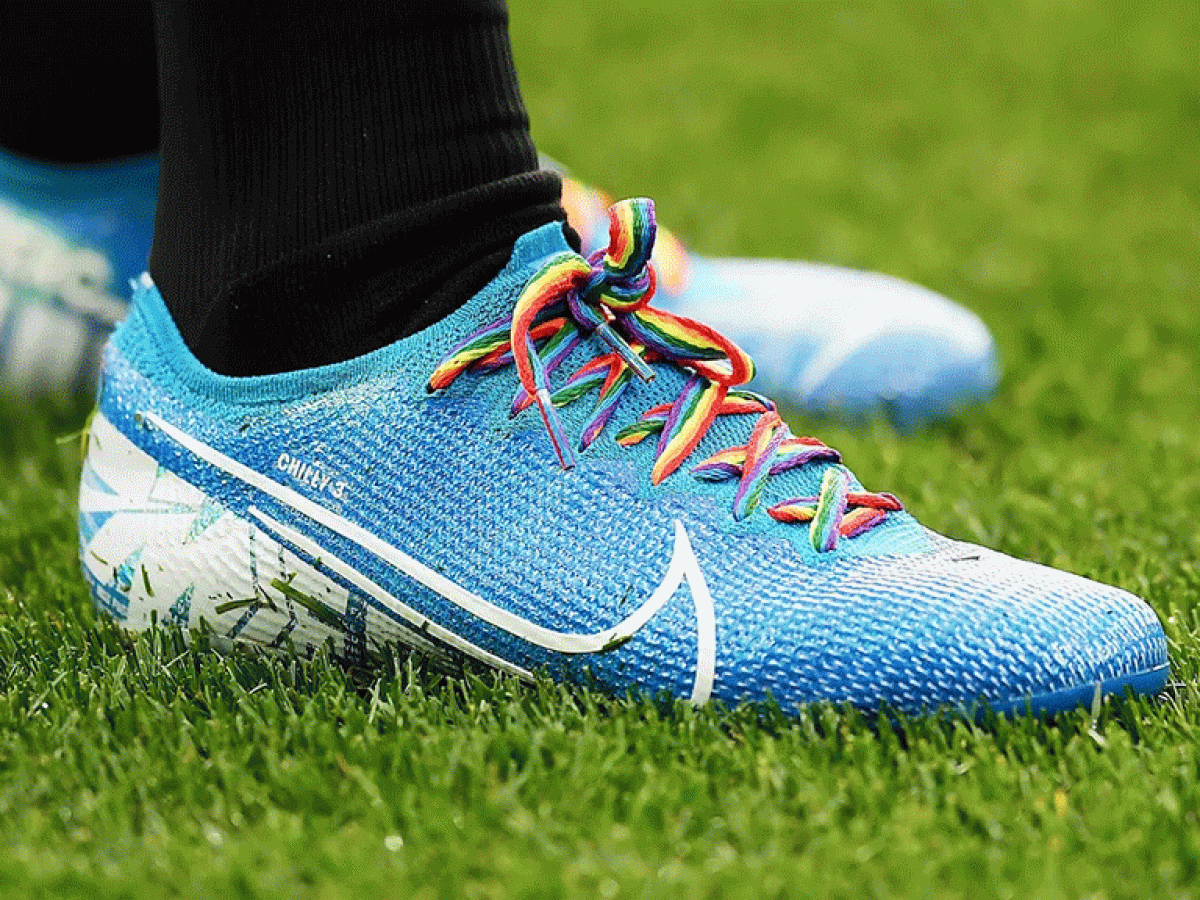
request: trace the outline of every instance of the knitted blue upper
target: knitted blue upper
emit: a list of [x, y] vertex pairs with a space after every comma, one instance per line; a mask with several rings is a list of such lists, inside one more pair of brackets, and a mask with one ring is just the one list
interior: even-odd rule
[[[600, 653], [573, 655], [552, 652], [479, 619], [352, 542], [195, 456], [147, 420], [158, 417], [214, 449], [317, 502], [492, 603], [547, 629], [586, 634], [610, 628], [646, 600], [670, 566], [677, 521], [685, 529], [715, 606], [717, 653], [713, 696], [728, 701], [773, 697], [785, 706], [822, 699], [913, 710], [983, 698], [996, 703], [1144, 672], [1166, 664], [1165, 636], [1151, 609], [1126, 592], [933, 535], [904, 512], [822, 554], [813, 550], [805, 525], [778, 523], [764, 512], [769, 501], [817, 493], [826, 464], [811, 464], [770, 477], [763, 505], [742, 522], [732, 516], [735, 481], [716, 484], [696, 480], [687, 468], [721, 449], [745, 443], [752, 424], [745, 416], [720, 416], [686, 464], [656, 487], [650, 481], [654, 441], [622, 448], [612, 435], [652, 406], [674, 400], [687, 377], [670, 364], [659, 364], [654, 382], [632, 384], [611, 424], [568, 471], [559, 466], [536, 407], [509, 416], [518, 377], [512, 367], [461, 376], [442, 392], [427, 392], [427, 379], [449, 349], [484, 324], [506, 315], [543, 257], [567, 249], [558, 226], [548, 225], [521, 238], [505, 271], [457, 312], [419, 333], [368, 355], [336, 365], [264, 377], [232, 378], [207, 371], [186, 349], [154, 287], [141, 288], [107, 352], [100, 409], [116, 427], [159, 462], [239, 515], [254, 507], [305, 533], [432, 620], [514, 664], [617, 690], [633, 687], [687, 696], [697, 667], [697, 616], [687, 583], [631, 640]], [[297, 480], [277, 464], [283, 454], [300, 459], [346, 486], [337, 496]], [[568, 435], [577, 435], [594, 402], [586, 396], [560, 410]], [[588, 337], [560, 370], [567, 374], [603, 350]]]

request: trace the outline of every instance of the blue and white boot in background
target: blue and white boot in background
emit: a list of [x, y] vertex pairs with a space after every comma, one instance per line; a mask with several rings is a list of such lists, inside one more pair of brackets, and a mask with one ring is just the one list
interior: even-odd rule
[[128, 283], [144, 270], [153, 232], [158, 172], [157, 157], [149, 156], [98, 164], [58, 165], [23, 159], [0, 151], [0, 389], [18, 396], [82, 396], [93, 390], [100, 351], [110, 331], [126, 314]]
[[[668, 310], [703, 321], [732, 338], [756, 360], [757, 374], [753, 387], [777, 397], [783, 404], [813, 416], [855, 420], [883, 414], [901, 429], [946, 418], [957, 409], [985, 401], [993, 395], [1000, 375], [994, 340], [984, 323], [973, 313], [932, 290], [886, 275], [794, 260], [706, 257], [687, 251], [679, 240], [661, 228], [654, 261], [659, 275], [658, 303]], [[564, 175], [563, 204], [588, 254], [608, 243], [605, 194], [576, 181], [545, 157], [542, 164]]]
[[776, 701], [788, 712], [808, 701], [832, 701], [916, 713], [937, 708], [1056, 711], [1092, 701], [1095, 693], [1158, 692], [1169, 675], [1165, 634], [1150, 606], [1124, 591], [938, 536], [924, 528], [890, 494], [867, 491], [820, 440], [792, 435], [770, 400], [744, 389], [754, 370], [746, 354], [714, 330], [650, 306], [654, 220], [648, 200], [615, 205], [609, 251], [588, 261], [569, 251], [560, 227], [547, 224], [518, 240], [507, 268], [465, 305], [427, 329], [352, 361], [276, 375], [232, 378], [205, 369], [187, 349], [148, 276], [109, 345], [80, 488], [80, 549], [84, 573], [98, 607], [134, 631], [165, 623], [208, 631], [218, 639], [307, 654], [327, 645], [338, 657], [369, 666], [387, 643], [415, 646], [451, 663], [468, 658], [527, 679], [540, 671], [569, 684], [730, 703]]
[[[756, 387], [779, 396], [787, 405], [812, 415], [857, 418], [883, 413], [902, 428], [945, 417], [956, 409], [989, 398], [999, 377], [993, 338], [978, 317], [936, 293], [888, 276], [798, 261], [709, 258], [689, 253], [673, 235], [661, 229], [655, 259], [659, 275], [659, 303], [665, 308], [711, 324], [745, 348], [758, 362]], [[124, 284], [143, 270], [153, 231], [157, 162], [154, 156], [91, 166], [57, 166], [22, 159], [0, 152], [0, 387], [20, 396], [59, 395], [90, 392], [101, 345], [126, 308]], [[601, 193], [564, 176], [563, 202], [589, 253], [607, 244], [606, 201]], [[545, 166], [561, 172], [561, 166], [544, 159]]]

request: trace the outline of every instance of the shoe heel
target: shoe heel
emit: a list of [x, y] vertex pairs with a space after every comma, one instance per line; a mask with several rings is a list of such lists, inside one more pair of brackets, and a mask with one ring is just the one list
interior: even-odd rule
[[364, 595], [341, 584], [258, 527], [164, 467], [117, 429], [101, 412], [92, 420], [80, 485], [79, 522], [81, 566], [97, 607], [130, 630], [140, 631], [157, 624], [210, 632], [219, 650], [241, 642], [281, 651], [292, 650], [308, 656], [326, 644], [337, 657], [356, 662], [369, 662], [384, 639], [417, 644], [411, 631], [401, 635], [381, 621]]

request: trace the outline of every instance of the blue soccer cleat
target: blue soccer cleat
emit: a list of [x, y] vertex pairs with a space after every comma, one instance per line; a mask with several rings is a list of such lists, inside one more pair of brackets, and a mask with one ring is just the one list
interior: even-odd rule
[[325, 644], [344, 659], [367, 664], [389, 643], [416, 646], [449, 663], [469, 658], [526, 679], [541, 671], [565, 682], [617, 693], [635, 690], [703, 701], [776, 701], [788, 710], [815, 700], [916, 713], [940, 707], [1056, 711], [1108, 692], [1160, 690], [1168, 675], [1165, 634], [1150, 607], [1127, 592], [935, 535], [918, 524], [890, 494], [867, 491], [820, 440], [792, 435], [770, 401], [741, 387], [754, 373], [748, 356], [714, 330], [648, 305], [655, 281], [647, 260], [656, 232], [648, 200], [613, 207], [611, 245], [587, 261], [569, 250], [557, 225], [542, 226], [518, 241], [506, 270], [456, 312], [415, 335], [352, 361], [284, 374], [237, 378], [213, 374], [190, 355], [149, 277], [137, 287], [130, 316], [110, 341], [79, 491], [82, 570], [99, 607], [133, 630], [168, 621], [231, 641], [308, 653]]
[[96, 165], [52, 165], [19, 158], [0, 151], [0, 388], [24, 396], [81, 394], [93, 388], [101, 347], [116, 323], [127, 311], [127, 284], [144, 270], [153, 230], [158, 171], [157, 158], [150, 156]]
[[[754, 358], [758, 372], [753, 387], [775, 396], [789, 406], [814, 416], [858, 419], [883, 414], [899, 427], [908, 428], [946, 417], [959, 408], [987, 400], [995, 391], [1000, 373], [993, 336], [974, 313], [928, 289], [885, 275], [802, 261], [740, 258], [710, 258], [688, 252], [677, 238], [661, 228], [654, 258], [659, 277], [658, 304], [669, 311], [704, 321], [733, 339]], [[589, 254], [607, 242], [607, 198], [601, 193], [564, 175], [563, 203]]]

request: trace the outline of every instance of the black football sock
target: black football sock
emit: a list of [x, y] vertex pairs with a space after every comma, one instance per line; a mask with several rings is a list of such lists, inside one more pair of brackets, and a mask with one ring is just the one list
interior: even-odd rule
[[502, 269], [517, 237], [536, 226], [562, 219], [557, 177], [539, 171], [509, 46], [505, 4], [481, 0], [302, 2], [206, 5], [157, 2], [160, 92], [163, 101], [159, 206], [150, 269], [186, 342], [204, 364], [224, 374], [261, 374], [336, 362], [382, 347], [439, 319], [460, 306]]
[[159, 131], [153, 16], [151, 0], [123, 0], [119, 2], [80, 2], [76, 0], [38, 0], [24, 3], [0, 2], [0, 148], [18, 155], [56, 163], [98, 162], [154, 151]]

